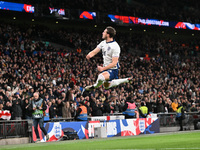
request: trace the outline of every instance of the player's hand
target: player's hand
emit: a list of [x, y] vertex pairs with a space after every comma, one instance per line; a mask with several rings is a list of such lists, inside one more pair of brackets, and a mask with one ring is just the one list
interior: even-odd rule
[[104, 71], [103, 67], [101, 66], [97, 66], [97, 70], [100, 72]]
[[92, 57], [88, 54], [87, 56], [86, 56], [87, 61], [88, 60]]

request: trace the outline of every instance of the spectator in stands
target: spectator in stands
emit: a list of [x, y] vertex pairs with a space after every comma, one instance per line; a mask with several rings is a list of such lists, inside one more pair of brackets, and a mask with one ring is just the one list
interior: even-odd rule
[[4, 100], [2, 94], [0, 94], [0, 103], [1, 101], [3, 105]]
[[165, 101], [161, 98], [163, 97], [159, 97], [157, 101], [157, 113], [164, 113], [165, 111]]
[[104, 112], [102, 113], [109, 114], [110, 114], [111, 111], [110, 102], [108, 99], [106, 99], [103, 104], [103, 108]]
[[19, 93], [15, 93], [15, 94], [12, 100], [12, 118], [15, 120], [21, 120], [23, 115], [22, 112], [22, 101], [19, 95]]
[[3, 103], [4, 102], [0, 101], [0, 110], [3, 111]]
[[[87, 108], [87, 112], [88, 116], [91, 116], [92, 108], [90, 105], [90, 102], [87, 100], [85, 100], [85, 105]], [[102, 112], [103, 114], [103, 111]]]
[[48, 93], [45, 93], [44, 100], [48, 103], [50, 99], [49, 100], [49, 96]]
[[31, 100], [30, 102], [28, 98], [27, 97], [24, 101], [22, 108], [24, 114], [24, 118], [27, 119], [31, 120], [32, 118], [32, 112], [30, 111], [31, 107], [30, 109], [31, 105]]
[[178, 111], [177, 110], [178, 104], [177, 99], [173, 99], [172, 105], [171, 105], [174, 112]]
[[[4, 108], [3, 104], [3, 103], [4, 102], [0, 101], [0, 111], [4, 111], [3, 110], [3, 106]], [[1, 115], [0, 120], [4, 120], [4, 117], [3, 119]], [[1, 113], [2, 113], [3, 112], [1, 112]]]
[[87, 121], [88, 120], [87, 109], [85, 106], [83, 101], [82, 100], [79, 104], [79, 106], [76, 112], [75, 120], [76, 119], [78, 121]]
[[100, 99], [96, 99], [93, 101], [95, 101], [93, 105], [92, 106], [92, 111], [91, 115], [94, 116], [102, 116], [103, 114], [103, 104], [98, 100]]
[[[49, 117], [50, 117], [50, 121], [52, 118], [56, 118], [56, 105], [55, 102], [53, 103], [51, 101], [48, 102], [48, 106], [49, 106]], [[55, 101], [55, 100], [54, 100]]]
[[172, 106], [172, 102], [168, 97], [165, 104], [165, 108], [167, 112], [173, 112]]
[[195, 103], [193, 102], [191, 107], [190, 108], [190, 112], [197, 112], [198, 110]]
[[153, 103], [150, 98], [148, 100], [148, 97], [144, 97], [144, 100], [146, 104], [146, 106], [148, 109], [148, 114], [154, 113], [153, 112], [153, 106], [152, 108]]
[[56, 112], [57, 118], [62, 118], [63, 114], [61, 113], [63, 112], [62, 109], [64, 105], [62, 101], [60, 100], [62, 99], [58, 99], [57, 102], [56, 108]]
[[75, 109], [74, 109], [70, 106], [70, 102], [68, 101], [64, 102], [63, 103], [62, 114], [63, 116], [61, 117], [66, 118], [72, 118], [72, 113], [74, 113]]

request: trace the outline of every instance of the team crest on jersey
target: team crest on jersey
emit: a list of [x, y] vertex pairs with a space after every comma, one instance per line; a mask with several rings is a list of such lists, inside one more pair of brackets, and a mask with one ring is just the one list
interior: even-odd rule
[[109, 47], [107, 48], [108, 52], [111, 48]]

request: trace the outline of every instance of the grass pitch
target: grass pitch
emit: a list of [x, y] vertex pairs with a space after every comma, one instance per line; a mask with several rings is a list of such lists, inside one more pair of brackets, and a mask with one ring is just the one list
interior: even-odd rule
[[17, 150], [200, 150], [200, 131], [193, 131], [189, 132], [176, 132], [165, 134], [160, 133], [158, 134], [147, 135], [143, 135], [124, 137], [117, 137], [102, 139], [77, 140], [69, 141], [52, 142], [42, 143], [35, 143], [19, 145], [12, 145], [0, 146], [0, 150], [6, 150], [10, 149]]

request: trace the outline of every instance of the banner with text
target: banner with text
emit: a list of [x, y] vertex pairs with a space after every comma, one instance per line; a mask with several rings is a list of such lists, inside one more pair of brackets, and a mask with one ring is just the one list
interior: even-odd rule
[[[77, 133], [79, 139], [85, 139], [94, 138], [94, 128], [101, 127], [106, 127], [107, 135], [107, 137], [122, 136], [127, 136], [143, 134], [149, 134], [158, 133], [160, 132], [160, 128], [159, 119], [157, 118], [141, 118], [137, 119], [127, 119], [119, 120], [99, 121], [94, 121], [66, 122], [53, 122], [45, 123], [44, 126], [48, 133], [50, 137], [49, 141], [56, 141], [62, 138], [65, 132], [67, 131]], [[41, 143], [42, 142], [46, 142], [46, 138], [38, 126]], [[33, 141], [36, 141], [36, 136], [34, 131], [34, 127], [32, 127], [33, 129]]]

